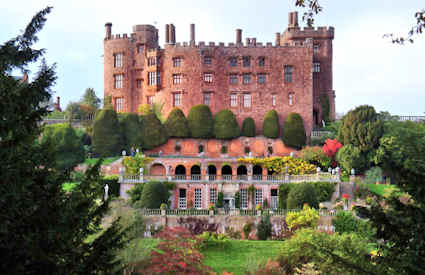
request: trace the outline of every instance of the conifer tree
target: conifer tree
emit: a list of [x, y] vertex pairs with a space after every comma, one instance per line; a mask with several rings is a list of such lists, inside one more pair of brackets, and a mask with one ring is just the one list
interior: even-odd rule
[[87, 237], [101, 231], [100, 223], [108, 208], [108, 200], [98, 206], [95, 200], [103, 192], [99, 177], [99, 163], [86, 173], [83, 180], [71, 194], [66, 194], [62, 189], [62, 184], [69, 179], [68, 174], [56, 169], [55, 165], [54, 148], [38, 143], [38, 139], [41, 132], [39, 125], [43, 117], [48, 114], [46, 107], [41, 107], [39, 103], [48, 101], [51, 96], [50, 89], [56, 79], [54, 66], [48, 66], [43, 60], [38, 71], [32, 81], [22, 81], [11, 76], [11, 72], [25, 71], [28, 65], [42, 59], [43, 51], [30, 48], [37, 40], [36, 33], [41, 30], [51, 9], [50, 6], [35, 15], [22, 34], [0, 45], [0, 110], [0, 166], [2, 167], [0, 181], [0, 253], [2, 257], [0, 264], [0, 274], [109, 274], [121, 264], [116, 261], [116, 250], [122, 248], [124, 235], [116, 221], [93, 241], [87, 241]]
[[239, 137], [241, 132], [235, 116], [230, 110], [226, 109], [219, 111], [214, 117], [214, 125], [213, 129], [214, 133], [214, 136], [219, 139], [230, 139]]
[[190, 132], [187, 119], [186, 118], [182, 110], [178, 108], [174, 108], [170, 113], [164, 125], [166, 129], [169, 136], [172, 137], [176, 137], [183, 138], [190, 137]]
[[104, 157], [116, 156], [120, 154], [121, 149], [123, 149], [123, 143], [118, 118], [116, 112], [113, 110], [108, 108], [104, 109], [97, 114], [94, 122], [92, 144], [95, 152], [97, 156]]
[[280, 127], [278, 115], [276, 111], [275, 110], [271, 110], [266, 113], [263, 124], [263, 134], [265, 137], [272, 138], [278, 138], [280, 134]]
[[143, 149], [151, 149], [163, 144], [167, 142], [168, 138], [168, 135], [164, 126], [161, 122], [153, 112], [149, 112], [149, 113], [143, 116], [141, 120], [143, 125], [142, 129]]

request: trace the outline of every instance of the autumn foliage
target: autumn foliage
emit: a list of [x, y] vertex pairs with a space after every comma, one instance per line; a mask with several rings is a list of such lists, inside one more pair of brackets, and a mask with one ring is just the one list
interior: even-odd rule
[[344, 147], [343, 146], [337, 139], [326, 139], [325, 143], [322, 148], [322, 149], [325, 154], [331, 158], [332, 162], [332, 166], [335, 166], [336, 162], [335, 161], [335, 157], [340, 148]]

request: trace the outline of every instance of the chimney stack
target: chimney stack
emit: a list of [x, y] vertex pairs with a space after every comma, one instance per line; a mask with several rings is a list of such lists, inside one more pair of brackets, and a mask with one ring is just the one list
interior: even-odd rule
[[170, 24], [169, 40], [170, 44], [175, 44], [176, 42], [175, 27], [173, 24]]
[[105, 39], [111, 39], [111, 33], [112, 23], [109, 22], [105, 24], [105, 30], [106, 34], [105, 35]]
[[236, 44], [238, 45], [242, 44], [242, 29], [236, 29]]
[[251, 42], [250, 38], [246, 38], [246, 46], [248, 46], [252, 43]]
[[195, 45], [195, 24], [190, 24], [190, 45]]
[[255, 47], [256, 45], [256, 38], [252, 38], [251, 41], [251, 42]]
[[281, 33], [277, 32], [275, 38], [275, 42], [276, 46], [280, 46], [280, 34]]
[[289, 15], [289, 22], [288, 27], [291, 28], [298, 28], [298, 12], [290, 12]]
[[168, 44], [169, 44], [170, 40], [170, 26], [171, 25], [167, 24], [165, 26], [165, 43]]

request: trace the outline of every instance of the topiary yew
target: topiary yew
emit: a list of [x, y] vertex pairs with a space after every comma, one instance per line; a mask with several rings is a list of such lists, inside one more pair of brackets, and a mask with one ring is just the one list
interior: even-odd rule
[[190, 132], [188, 122], [182, 110], [178, 108], [174, 108], [170, 113], [164, 125], [166, 129], [169, 136], [170, 137], [176, 137], [183, 138], [190, 137]]
[[241, 132], [235, 116], [230, 110], [226, 109], [220, 111], [215, 115], [214, 120], [214, 126], [213, 130], [214, 132], [214, 136], [219, 139], [230, 139], [235, 138], [240, 136], [240, 132]]
[[288, 116], [283, 129], [282, 139], [286, 146], [291, 147], [296, 149], [300, 149], [306, 145], [306, 134], [302, 117], [297, 113], [292, 112]]
[[119, 121], [123, 139], [123, 144], [126, 150], [130, 150], [131, 147], [139, 148], [143, 147], [142, 124], [138, 115], [134, 113], [125, 113], [119, 115]]
[[193, 138], [209, 138], [213, 137], [213, 117], [210, 108], [206, 105], [200, 104], [192, 107], [189, 113], [187, 118], [190, 131]]
[[167, 186], [164, 183], [160, 182], [149, 182], [145, 184], [144, 185], [140, 199], [140, 200], [137, 204], [137, 206], [141, 208], [154, 209], [159, 209], [162, 203], [168, 203], [169, 194]]
[[141, 117], [143, 118], [141, 120], [143, 127], [142, 133], [143, 143], [143, 149], [151, 149], [160, 145], [164, 144], [168, 139], [168, 135], [166, 130], [164, 126], [154, 113], [151, 112]]
[[269, 110], [265, 116], [263, 124], [263, 134], [265, 137], [272, 138], [278, 138], [280, 134], [280, 127], [278, 115], [276, 111], [274, 110]]
[[290, 189], [287, 200], [287, 209], [301, 209], [306, 203], [310, 206], [314, 208], [318, 208], [318, 201], [316, 191], [314, 187], [313, 187], [311, 183], [299, 183], [297, 184], [296, 184]]
[[115, 111], [111, 109], [104, 109], [97, 114], [94, 122], [92, 143], [94, 148], [94, 152], [101, 157], [106, 157], [119, 155], [121, 150], [123, 146], [122, 137], [120, 131], [120, 127], [117, 115]]
[[249, 118], [244, 119], [242, 126], [242, 136], [250, 137], [254, 137], [256, 134], [256, 126], [254, 121], [251, 117], [247, 117]]

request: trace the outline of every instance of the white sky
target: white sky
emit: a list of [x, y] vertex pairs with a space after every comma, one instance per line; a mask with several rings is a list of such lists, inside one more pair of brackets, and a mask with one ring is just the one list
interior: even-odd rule
[[[213, 0], [178, 0], [134, 1], [122, 0], [118, 1], [96, 0], [36, 0], [4, 1], [0, 5], [1, 12], [0, 23], [0, 44], [19, 34], [37, 11], [49, 5], [54, 7], [43, 29], [39, 35], [40, 40], [36, 47], [46, 48], [47, 52], [46, 56], [48, 63], [57, 63], [58, 80], [54, 89], [61, 98], [62, 109], [70, 101], [78, 101], [87, 87], [93, 87], [99, 97], [103, 98], [103, 51], [104, 23], [113, 22], [112, 33], [131, 33], [133, 24], [153, 24], [159, 29], [160, 44], [163, 45], [164, 24], [173, 23], [176, 27], [177, 42], [189, 41], [189, 23], [196, 23], [196, 41], [235, 42], [235, 29], [243, 28], [243, 37], [256, 37], [258, 42], [274, 42], [274, 32], [283, 32], [287, 25], [289, 11], [295, 10], [295, 0]], [[361, 104], [373, 105], [378, 111], [386, 111], [400, 115], [425, 115], [425, 34], [416, 38], [415, 43], [402, 46], [391, 44], [389, 40], [382, 37], [385, 33], [405, 34], [415, 22], [414, 12], [425, 8], [423, 0], [402, 1], [398, 0], [321, 0], [325, 11], [316, 17], [316, 26], [335, 26], [334, 53], [334, 88], [336, 92], [337, 112], [346, 112]]]

